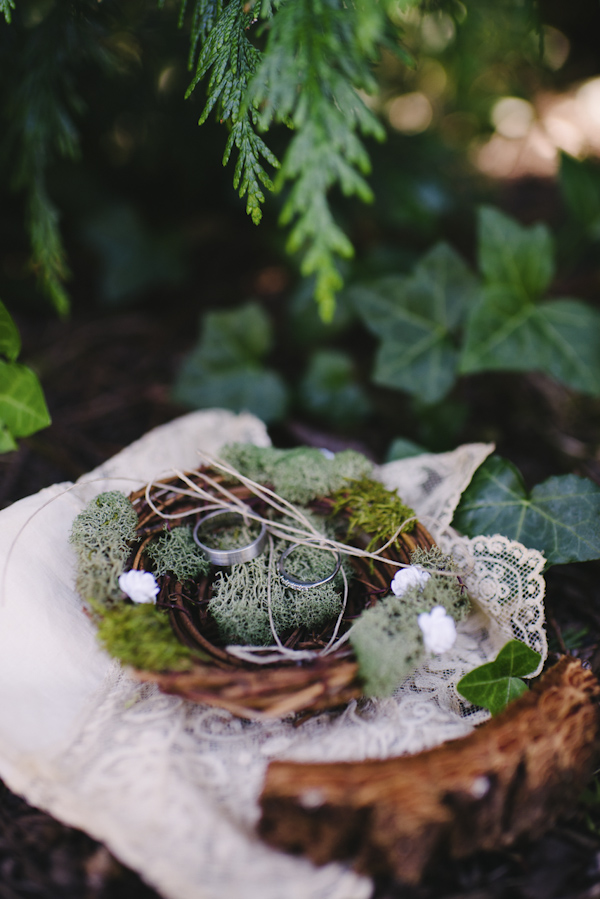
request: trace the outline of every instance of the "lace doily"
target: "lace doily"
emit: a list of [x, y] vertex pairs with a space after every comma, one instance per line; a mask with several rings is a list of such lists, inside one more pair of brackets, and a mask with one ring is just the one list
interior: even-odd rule
[[245, 722], [222, 710], [189, 703], [138, 683], [101, 651], [74, 588], [74, 558], [67, 539], [73, 519], [94, 494], [114, 488], [128, 492], [174, 467], [195, 468], [197, 446], [214, 453], [226, 441], [269, 442], [263, 425], [251, 416], [212, 411], [192, 414], [154, 431], [75, 484], [55, 485], [0, 512], [0, 549], [5, 562], [0, 583], [0, 777], [30, 802], [99, 839], [168, 898], [177, 899], [279, 899], [283, 893], [291, 899], [368, 899], [372, 883], [339, 863], [319, 868], [266, 847], [255, 837], [259, 795], [266, 766], [274, 757], [301, 760], [360, 760], [417, 751], [465, 734], [488, 713], [473, 710], [457, 696], [454, 686], [461, 674], [494, 656], [506, 640], [515, 635], [546, 657], [541, 554], [501, 537], [466, 540], [447, 527], [461, 492], [492, 447], [478, 444], [382, 466], [379, 476], [387, 486], [397, 486], [442, 546], [456, 557], [477, 609], [461, 627], [454, 649], [415, 672], [389, 700], [352, 702], [342, 714], [323, 713], [295, 727], [292, 721]]

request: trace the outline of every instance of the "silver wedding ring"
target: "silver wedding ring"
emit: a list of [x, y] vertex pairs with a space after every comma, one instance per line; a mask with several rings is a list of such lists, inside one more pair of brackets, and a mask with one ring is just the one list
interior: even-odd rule
[[300, 546], [305, 544], [293, 543], [280, 556], [278, 562], [278, 571], [280, 579], [285, 585], [297, 590], [306, 590], [323, 585], [333, 580], [340, 568], [341, 564], [341, 555], [334, 550], [324, 549], [324, 551], [331, 552], [336, 560], [335, 568], [330, 574], [321, 579], [313, 581], [304, 581], [288, 573], [285, 568], [285, 561], [290, 554]]
[[232, 549], [223, 550], [208, 546], [199, 540], [198, 534], [199, 530], [208, 524], [225, 524], [232, 523], [236, 524], [245, 523], [244, 514], [225, 510], [217, 510], [206, 515], [196, 523], [193, 533], [193, 539], [205, 554], [210, 562], [214, 565], [224, 567], [247, 562], [261, 554], [265, 547], [267, 539], [267, 526], [263, 523], [258, 537], [249, 544]]

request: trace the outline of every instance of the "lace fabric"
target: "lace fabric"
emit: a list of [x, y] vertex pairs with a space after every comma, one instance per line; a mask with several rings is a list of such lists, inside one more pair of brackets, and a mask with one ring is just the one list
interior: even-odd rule
[[316, 868], [309, 862], [274, 851], [257, 840], [258, 800], [267, 764], [276, 757], [307, 761], [357, 760], [412, 753], [464, 735], [488, 715], [460, 699], [454, 685], [466, 671], [492, 658], [507, 639], [518, 637], [546, 657], [541, 554], [501, 537], [462, 538], [448, 526], [461, 493], [492, 447], [476, 443], [445, 454], [423, 456], [382, 466], [378, 476], [415, 508], [445, 552], [453, 553], [474, 603], [474, 612], [460, 627], [455, 647], [413, 673], [390, 700], [353, 702], [341, 713], [323, 713], [296, 726], [292, 720], [242, 721], [227, 712], [164, 695], [151, 685], [141, 685], [96, 646], [93, 624], [84, 616], [74, 588], [74, 558], [67, 538], [73, 518], [94, 494], [110, 489], [130, 490], [174, 467], [195, 468], [197, 446], [214, 453], [223, 442], [242, 441], [269, 443], [263, 425], [251, 416], [211, 411], [194, 413], [154, 431], [73, 485], [57, 485], [0, 512], [0, 545], [5, 562], [0, 599], [0, 777], [32, 803], [101, 840], [163, 894], [174, 899], [279, 899], [283, 893], [291, 899], [367, 899], [372, 883], [339, 863]]

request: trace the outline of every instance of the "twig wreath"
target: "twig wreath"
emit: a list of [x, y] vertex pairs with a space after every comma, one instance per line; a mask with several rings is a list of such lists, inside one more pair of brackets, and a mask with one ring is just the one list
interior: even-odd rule
[[135, 668], [140, 679], [156, 682], [163, 691], [226, 708], [241, 717], [283, 716], [335, 707], [361, 695], [388, 696], [429, 653], [441, 653], [453, 644], [456, 623], [466, 616], [471, 605], [451, 560], [434, 545], [432, 537], [398, 495], [371, 478], [372, 464], [360, 454], [348, 450], [329, 458], [316, 449], [281, 450], [234, 443], [222, 450], [219, 460], [200, 453], [202, 466], [194, 472], [177, 471], [168, 479], [150, 483], [127, 497], [116, 491], [98, 495], [75, 520], [70, 538], [78, 557], [78, 589], [97, 623], [99, 639], [110, 653]]

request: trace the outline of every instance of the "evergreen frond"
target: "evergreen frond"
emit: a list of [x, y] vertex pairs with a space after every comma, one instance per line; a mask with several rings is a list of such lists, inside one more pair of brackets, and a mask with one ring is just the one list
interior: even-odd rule
[[282, 224], [294, 223], [288, 242], [288, 251], [303, 251], [301, 270], [304, 275], [316, 274], [316, 297], [325, 320], [333, 315], [335, 294], [343, 283], [335, 260], [353, 255], [352, 245], [335, 221], [329, 205], [328, 194], [336, 186], [347, 196], [356, 195], [366, 203], [373, 197], [364, 177], [370, 170], [369, 158], [359, 135], [383, 138], [383, 128], [357, 95], [357, 89], [372, 91], [374, 87], [370, 66], [377, 44], [383, 40], [385, 25], [384, 13], [376, 3], [351, 5], [339, 0], [280, 0], [276, 7], [265, 52], [251, 85], [247, 102], [260, 109], [260, 124], [264, 129], [274, 122], [291, 123], [295, 132], [285, 156], [276, 184], [279, 189], [288, 181], [294, 183], [281, 214]]
[[[41, 289], [52, 302], [59, 314], [66, 314], [69, 304], [64, 284], [69, 274], [59, 224], [58, 211], [49, 193], [47, 174], [53, 163], [60, 158], [76, 159], [79, 151], [79, 137], [74, 118], [84, 110], [77, 85], [79, 68], [82, 64], [107, 58], [99, 39], [98, 23], [91, 17], [96, 8], [90, 3], [75, 16], [69, 4], [55, 4], [35, 29], [17, 29], [2, 84], [6, 100], [2, 112], [5, 119], [5, 148], [12, 165], [12, 188], [25, 192], [28, 230], [32, 249], [31, 266]], [[11, 0], [0, 0], [5, 15]]]
[[273, 184], [264, 167], [262, 159], [277, 169], [280, 163], [256, 132], [257, 112], [253, 107], [245, 105], [245, 98], [250, 80], [256, 71], [261, 55], [249, 40], [246, 33], [253, 21], [242, 0], [233, 0], [217, 15], [217, 7], [213, 0], [199, 0], [195, 8], [195, 13], [202, 7], [210, 7], [208, 26], [203, 14], [202, 23], [192, 40], [194, 48], [202, 41], [195, 76], [186, 94], [188, 98], [203, 78], [210, 72], [207, 88], [207, 101], [198, 123], [202, 125], [215, 108], [221, 121], [228, 123], [231, 129], [223, 157], [223, 165], [227, 164], [234, 146], [239, 152], [234, 175], [234, 186], [241, 197], [246, 196], [246, 210], [256, 225], [262, 217], [261, 205], [265, 199], [263, 187], [273, 191]]
[[15, 9], [15, 5], [14, 0], [0, 0], [0, 12], [4, 14], [6, 22], [10, 24], [11, 20], [11, 11]]

